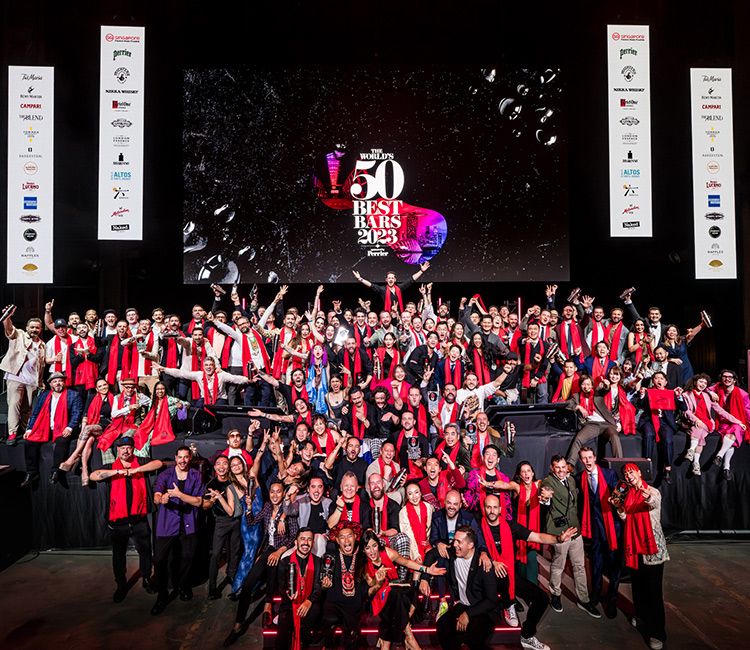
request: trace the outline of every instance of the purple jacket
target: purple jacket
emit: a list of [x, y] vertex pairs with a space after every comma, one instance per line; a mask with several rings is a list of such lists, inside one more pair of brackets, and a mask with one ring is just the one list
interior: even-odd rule
[[[165, 505], [159, 505], [156, 526], [156, 537], [172, 537], [180, 535], [180, 521], [182, 520], [184, 534], [196, 534], [196, 520], [198, 507], [187, 504], [174, 497]], [[196, 468], [189, 468], [185, 482], [183, 493], [193, 496], [202, 496], [205, 490], [200, 473]], [[172, 467], [159, 474], [154, 485], [154, 493], [164, 493], [174, 485], [178, 483], [176, 469]]]

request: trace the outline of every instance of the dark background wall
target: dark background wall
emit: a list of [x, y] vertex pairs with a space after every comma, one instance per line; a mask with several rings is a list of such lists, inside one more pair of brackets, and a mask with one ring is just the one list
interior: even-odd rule
[[[693, 268], [689, 67], [702, 66], [733, 67], [739, 276], [747, 265], [745, 222], [750, 208], [745, 184], [750, 136], [743, 109], [750, 93], [747, 3], [718, 0], [711, 3], [655, 2], [489, 3], [419, 2], [337, 3], [291, 2], [226, 4], [167, 1], [136, 2], [54, 3], [42, 0], [33, 7], [21, 2], [4, 3], [0, 12], [0, 84], [6, 97], [8, 64], [54, 65], [56, 81], [55, 130], [55, 286], [40, 287], [0, 285], [0, 303], [18, 302], [24, 317], [39, 313], [45, 299], [56, 298], [56, 312], [133, 305], [146, 314], [157, 303], [187, 316], [194, 300], [209, 300], [209, 290], [182, 284], [181, 186], [182, 68], [189, 66], [256, 64], [476, 64], [478, 70], [500, 64], [563, 68], [566, 79], [568, 112], [568, 195], [571, 230], [571, 284], [579, 285], [609, 308], [625, 286], [636, 285], [636, 305], [659, 304], [669, 320], [684, 328], [697, 323], [700, 308], [713, 313], [717, 329], [697, 338], [692, 355], [699, 370], [741, 365], [749, 339], [743, 281], [694, 281]], [[128, 24], [147, 26], [144, 242], [96, 242], [98, 126], [99, 25]], [[605, 27], [606, 23], [643, 23], [651, 25], [652, 130], [654, 238], [621, 240], [609, 239]], [[542, 299], [542, 286], [493, 284], [481, 288], [489, 302], [524, 296], [524, 302]], [[456, 300], [473, 288], [447, 284], [435, 289], [441, 296]], [[293, 286], [290, 299], [303, 305], [313, 295], [314, 287]], [[350, 300], [355, 294], [351, 284], [328, 287], [326, 294]], [[7, 102], [3, 98], [0, 119], [0, 150], [6, 151]], [[0, 156], [0, 192], [4, 193], [6, 156]], [[5, 274], [5, 246], [0, 251], [0, 273]], [[261, 298], [271, 300], [273, 289], [261, 289]]]

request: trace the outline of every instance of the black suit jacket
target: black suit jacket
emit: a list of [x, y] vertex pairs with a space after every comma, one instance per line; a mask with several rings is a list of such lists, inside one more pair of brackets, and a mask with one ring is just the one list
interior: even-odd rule
[[[430, 543], [433, 547], [439, 542], [450, 544], [448, 533], [447, 520], [446, 514], [444, 509], [439, 509], [434, 512], [431, 525], [430, 534]], [[476, 520], [473, 515], [464, 509], [460, 509], [457, 516], [456, 528], [463, 526], [471, 526], [479, 538], [479, 529]], [[487, 549], [482, 547], [481, 542], [478, 542], [478, 549], [480, 552]]]
[[[280, 609], [291, 609], [291, 602], [287, 595], [288, 575], [291, 555], [280, 560], [277, 569], [277, 593], [281, 598], [281, 602]], [[314, 572], [313, 587], [312, 592], [309, 598], [312, 603], [318, 602], [322, 598], [321, 573], [321, 569], [322, 559], [316, 556], [311, 553], [308, 557], [306, 572], [311, 570]], [[300, 584], [297, 589], [302, 589]]]
[[[430, 357], [427, 344], [423, 344], [414, 348], [410, 355], [405, 367], [407, 372], [409, 382], [413, 385], [418, 386], [421, 384], [426, 365], [434, 371], [438, 362], [438, 355], [434, 350]], [[427, 384], [429, 388], [434, 389], [437, 385], [434, 375]]]
[[[496, 576], [493, 570], [485, 571], [479, 566], [479, 549], [475, 549], [468, 574], [466, 588], [466, 594], [470, 604], [467, 608], [467, 612], [470, 618], [475, 616], [486, 615], [497, 618], [499, 612], [498, 587]], [[451, 550], [448, 566], [447, 580], [453, 604], [458, 603], [460, 595], [455, 567], [456, 558], [455, 553]]]
[[[601, 505], [598, 495], [592, 491], [588, 481], [588, 476], [587, 472], [583, 471], [574, 476], [579, 490], [578, 509], [579, 507], [579, 520], [583, 522], [584, 499], [583, 494], [584, 490], [588, 492], [592, 518], [592, 536], [601, 539], [606, 540], [606, 533]], [[617, 474], [614, 470], [607, 468], [601, 468], [606, 483], [612, 493], [618, 482], [618, 478]], [[613, 517], [616, 534], [618, 538], [622, 535], [622, 521], [613, 509]]]

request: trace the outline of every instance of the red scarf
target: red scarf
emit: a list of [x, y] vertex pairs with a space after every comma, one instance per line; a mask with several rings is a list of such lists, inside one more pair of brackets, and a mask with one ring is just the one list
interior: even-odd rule
[[[449, 452], [447, 452], [454, 464], [457, 464], [457, 460], [460, 447], [460, 443], [456, 443], [453, 447]], [[434, 454], [438, 459], [442, 459], [442, 453], [447, 449], [447, 444], [444, 440], [437, 445]]]
[[419, 513], [414, 505], [409, 501], [406, 505], [407, 515], [413, 535], [413, 539], [417, 546], [420, 561], [424, 559], [426, 553], [430, 548], [428, 537], [427, 520], [427, 506], [423, 500], [419, 505]]
[[[373, 615], [378, 616], [386, 604], [391, 589], [389, 581], [398, 580], [398, 573], [386, 550], [384, 548], [380, 553], [381, 566], [387, 568], [387, 579], [374, 595], [372, 601]], [[370, 578], [374, 578], [377, 572], [377, 570], [372, 562], [368, 560], [367, 567], [367, 573]]]
[[660, 423], [659, 410], [670, 410], [674, 411], [676, 407], [675, 402], [675, 396], [673, 390], [663, 389], [647, 389], [652, 422], [656, 436], [656, 441], [660, 442], [659, 430], [660, 432]]
[[[116, 333], [110, 344], [108, 359], [107, 380], [110, 385], [114, 385], [116, 381], [118, 368], [121, 372], [121, 379], [130, 378], [137, 379], [137, 362], [132, 365], [132, 353], [135, 346], [131, 344], [122, 347], [122, 339]], [[122, 350], [121, 364], [119, 363], [121, 346]], [[135, 376], [131, 371], [135, 369]], [[134, 366], [131, 370], [131, 365]]]
[[357, 348], [364, 347], [363, 337], [368, 339], [372, 337], [373, 331], [372, 327], [366, 324], [365, 323], [364, 330], [364, 337], [360, 332], [359, 326], [355, 323], [353, 326], [353, 330], [354, 336], [356, 343]]
[[[352, 426], [353, 430], [352, 432], [355, 437], [361, 441], [364, 437], [365, 429], [364, 423], [356, 416], [357, 412], [357, 408], [353, 403], [351, 407], [352, 411]], [[366, 420], [367, 418], [368, 408], [367, 403], [363, 401], [361, 409]]]
[[312, 412], [308, 409], [307, 414], [303, 417], [299, 414], [298, 414], [295, 422], [295, 426], [301, 422], [306, 422], [309, 427], [312, 427]]
[[[154, 347], [154, 340], [155, 334], [152, 328], [146, 341], [146, 352], [150, 352]], [[144, 357], [144, 371], [143, 376], [152, 376], [152, 361], [149, 359]]]
[[[408, 479], [416, 478], [420, 478], [424, 475], [419, 467], [410, 459], [408, 461]], [[399, 459], [401, 456], [401, 450], [405, 437], [405, 431], [402, 429], [398, 437], [396, 444], [396, 449]], [[418, 435], [413, 436], [418, 439]], [[415, 428], [415, 433], [418, 433]]]
[[[639, 364], [643, 360], [644, 352], [644, 344], [642, 343], [647, 334], [646, 332], [634, 332], [634, 344], [637, 344], [638, 346], [635, 352], [635, 365]], [[645, 344], [646, 352], [646, 358], [649, 362], [654, 359], [653, 352], [650, 344]]]
[[391, 362], [388, 371], [387, 379], [393, 379], [393, 376], [396, 365], [400, 364], [401, 356], [399, 352], [396, 348], [389, 348], [381, 347], [376, 350], [376, 354], [379, 360], [381, 371], [381, 376], [377, 379], [384, 379], [383, 374], [385, 366], [385, 359], [387, 354], [391, 358]]
[[[70, 372], [65, 372], [68, 368], [69, 362], [70, 347], [72, 344], [72, 339], [70, 334], [66, 333], [65, 337], [60, 337], [55, 334], [53, 345], [55, 355], [61, 354], [61, 361], [53, 363], [51, 367], [51, 372], [58, 372], [66, 374], [66, 386], [72, 385], [72, 377]], [[65, 343], [65, 349], [63, 349], [63, 339]]]
[[599, 342], [607, 342], [607, 330], [602, 322], [598, 322], [592, 319], [591, 322], [591, 338], [590, 347], [592, 351]]
[[267, 372], [271, 366], [269, 357], [264, 343], [261, 337], [255, 329], [251, 329], [248, 333], [243, 335], [242, 342], [242, 353], [243, 373], [248, 377], [248, 365], [252, 359], [252, 356], [250, 348], [249, 336], [253, 336], [256, 343], [260, 351], [263, 362], [263, 370]]
[[[580, 348], [579, 360], [583, 361], [583, 353], [579, 328], [577, 324], [572, 320], [568, 321], [563, 321], [559, 326], [559, 346], [561, 350], [566, 357], [568, 356], [568, 344], [566, 330], [566, 324], [570, 324], [572, 350]], [[574, 351], [570, 356], [575, 356]]]
[[[83, 386], [86, 390], [94, 388], [98, 374], [98, 365], [89, 358], [85, 358], [76, 366], [74, 385]], [[79, 353], [88, 352], [90, 357], [96, 353], [97, 349], [94, 339], [90, 335], [83, 338], [79, 338], [74, 345], [74, 353]]]
[[413, 339], [414, 347], [426, 344], [426, 336], [423, 329], [418, 331], [411, 327], [410, 326], [409, 331]]
[[[534, 347], [530, 339], [527, 339], [526, 343], [524, 346], [524, 367], [522, 381], [522, 386], [529, 389], [532, 378], [531, 374], [534, 366], [537, 365], [532, 358], [532, 348]], [[540, 338], [536, 342], [539, 346], [539, 350], [538, 354], [543, 357], [544, 355], [544, 345]], [[543, 376], [538, 378], [538, 382], [542, 383], [546, 382], [546, 378]]]
[[219, 396], [219, 383], [218, 372], [214, 372], [212, 381], [209, 387], [208, 377], [205, 371], [202, 374], [202, 384], [204, 400], [204, 406], [215, 404]]
[[[97, 447], [101, 450], [105, 450], [109, 449], [117, 438], [125, 431], [129, 429], [135, 428], [135, 411], [129, 411], [126, 415], [122, 415], [114, 418], [112, 422], [99, 437]], [[116, 409], [123, 409], [125, 404], [125, 393], [120, 393], [117, 397], [116, 404]], [[138, 404], [138, 396], [135, 392], [129, 402], [129, 405]]]
[[519, 349], [519, 345], [521, 338], [521, 330], [517, 327], [510, 335], [509, 347], [511, 351], [518, 353]]
[[[179, 351], [176, 338], [170, 336], [163, 339], [166, 343], [166, 360], [165, 367], [176, 369], [178, 365]], [[177, 331], [176, 335], [184, 338], [185, 334], [181, 331]]]
[[314, 556], [309, 554], [307, 560], [307, 565], [304, 577], [302, 575], [297, 553], [295, 552], [289, 557], [290, 565], [294, 565], [297, 576], [295, 584], [299, 585], [298, 590], [297, 597], [292, 600], [293, 620], [294, 630], [292, 646], [292, 650], [300, 650], [301, 646], [301, 619], [298, 612], [300, 605], [306, 601], [312, 593], [314, 584]]
[[344, 387], [350, 386], [349, 385], [350, 378], [353, 384], [357, 382], [357, 378], [362, 372], [362, 363], [361, 354], [359, 348], [356, 348], [353, 354], [354, 358], [353, 363], [353, 369], [352, 367], [351, 354], [346, 350], [344, 350], [343, 361], [344, 361], [343, 365], [349, 370], [349, 373], [343, 373], [343, 383]]
[[191, 336], [193, 331], [196, 326], [203, 328], [204, 326], [203, 320], [196, 322], [193, 318], [188, 325], [187, 330], [187, 334]]
[[302, 399], [309, 404], [310, 401], [309, 396], [305, 385], [303, 385], [301, 390], [297, 389], [293, 383], [290, 387], [291, 389], [292, 404], [293, 406], [297, 399]]
[[[716, 386], [716, 392], [719, 398], [719, 402], [722, 407], [744, 424], [747, 425], [748, 423], [741, 391], [736, 385], [729, 395], [722, 385]], [[726, 408], [727, 397], [729, 397], [729, 408]]]
[[[202, 371], [203, 365], [206, 355], [205, 342], [201, 347], [199, 355], [196, 343], [193, 341], [191, 344], [191, 370], [194, 372]], [[191, 384], [192, 399], [196, 400], [200, 398], [200, 385], [194, 381]]]
[[325, 447], [324, 449], [320, 442], [320, 437], [317, 433], [313, 432], [312, 440], [316, 448], [316, 453], [325, 453], [326, 457], [332, 453], [336, 446], [333, 436], [330, 430], [326, 429], [324, 434], [326, 437]]
[[[571, 378], [564, 377], [566, 376], [561, 374], [558, 385], [553, 397], [552, 402], [556, 402], [568, 399], [575, 393], [579, 392], [579, 376], [575, 372]], [[570, 387], [566, 397], [563, 394], [566, 380], [570, 379]]]
[[[618, 410], [621, 426], [621, 432], [625, 435], [631, 435], [635, 434], [635, 408], [628, 400], [625, 392], [622, 387], [618, 383]], [[607, 407], [611, 412], [612, 406], [612, 395], [611, 390], [607, 390], [604, 400]]]
[[[398, 465], [393, 460], [389, 463], [385, 463], [382, 457], [378, 457], [378, 462], [379, 466], [380, 474], [384, 481], [389, 480], [393, 477], [398, 473]], [[390, 469], [390, 473], [387, 479], [386, 477], [385, 472], [386, 467]]]
[[286, 373], [290, 360], [288, 357], [284, 358], [284, 345], [288, 344], [296, 335], [295, 330], [288, 330], [284, 325], [281, 330], [278, 336], [278, 341], [276, 351], [274, 355], [272, 375], [278, 380]]
[[[381, 510], [381, 519], [380, 526], [381, 532], [389, 529], [388, 524], [388, 516], [387, 509], [388, 501], [388, 497], [385, 493], [383, 496]], [[373, 499], [371, 497], [370, 501], [370, 505], [372, 513], [373, 518], [372, 525], [374, 530], [374, 515], [376, 506]]]
[[423, 495], [426, 502], [430, 502], [435, 508], [444, 508], [445, 500], [447, 493], [451, 488], [451, 484], [448, 475], [452, 473], [448, 470], [439, 471], [436, 488], [436, 496], [433, 496], [432, 487], [427, 477], [421, 480], [419, 484]]
[[482, 454], [484, 447], [492, 442], [489, 430], [487, 430], [484, 435], [484, 441], [482, 445], [482, 434], [477, 430], [477, 443], [472, 446], [471, 463], [472, 468], [477, 469], [481, 467], [483, 463]]
[[[408, 399], [408, 392], [411, 386], [406, 380], [401, 381], [400, 387], [398, 392], [400, 399], [405, 403]], [[389, 403], [394, 403], [393, 390], [391, 386], [389, 397]]]
[[[359, 495], [355, 495], [353, 502], [350, 504], [344, 501], [344, 509], [341, 515], [344, 521], [349, 521], [358, 523], [362, 523], [360, 520], [360, 499]], [[348, 513], [349, 511], [348, 506], [351, 506], [351, 519], [348, 518]]]
[[474, 346], [472, 350], [473, 369], [478, 379], [478, 383], [480, 386], [491, 382], [490, 371], [487, 363], [484, 357], [482, 349], [478, 348]]
[[[605, 529], [606, 536], [609, 548], [613, 551], [617, 549], [617, 540], [612, 509], [609, 503], [610, 491], [601, 468], [597, 464], [597, 494], [600, 503]], [[593, 535], [592, 530], [592, 505], [590, 501], [589, 473], [585, 470], [581, 476], [581, 490], [583, 493], [583, 514], [581, 524], [581, 534], [586, 538], [591, 539]]]
[[[89, 425], [99, 424], [103, 402], [101, 395], [97, 393], [92, 400], [87, 411], [86, 418], [88, 426]], [[106, 398], [110, 406], [110, 411], [113, 407], [114, 403], [114, 398], [113, 394], [108, 392]]]
[[416, 408], [416, 412], [414, 412], [414, 408], [410, 403], [407, 407], [415, 416], [415, 422], [416, 420], [415, 428], [418, 433], [426, 436], [428, 432], [428, 425], [427, 412], [425, 406], [421, 402]]
[[[220, 360], [221, 367], [225, 369], [229, 367], [231, 359], [231, 346], [234, 340], [231, 336], [224, 334], [214, 327], [208, 330], [206, 335], [214, 351], [218, 350], [217, 341], [217, 336], [222, 336], [223, 340], [221, 345]], [[234, 326], [233, 329], [237, 329]]]
[[609, 359], [616, 363], [618, 362], [618, 354], [620, 347], [620, 339], [622, 335], [623, 325], [622, 320], [615, 325], [610, 323], [606, 331], [606, 340], [609, 346]]
[[58, 399], [53, 424], [50, 419], [51, 402], [54, 391], [49, 391], [44, 403], [37, 416], [28, 439], [33, 442], [46, 442], [50, 440], [57, 440], [62, 434], [68, 423], [67, 389], [63, 389]]
[[399, 314], [403, 313], [404, 310], [403, 305], [403, 301], [401, 289], [396, 285], [394, 283], [393, 287], [389, 287], [386, 284], [385, 290], [384, 307], [384, 311], [391, 312], [393, 304], [393, 295], [394, 293], [398, 306]]
[[707, 405], [707, 397], [705, 393], [693, 390], [693, 398], [696, 404], [695, 412], [695, 416], [707, 427], [709, 431], [713, 431], [715, 428], [715, 424]]
[[[137, 473], [129, 477], [114, 475], [111, 479], [110, 487], [109, 520], [113, 522], [131, 516], [145, 516], [148, 512], [146, 480], [144, 473]], [[127, 481], [131, 481], [132, 499], [129, 509], [127, 502]], [[125, 469], [119, 456], [112, 465], [113, 470]], [[130, 464], [130, 468], [136, 468], [140, 466], [137, 457], [134, 456]]]
[[[540, 532], [540, 508], [538, 490], [535, 482], [531, 482], [531, 488], [527, 491], [526, 485], [520, 481], [519, 488], [517, 518], [517, 522], [521, 525], [535, 532]], [[516, 545], [516, 559], [523, 563], [527, 563], [528, 550], [538, 550], [542, 547], [537, 543], [517, 540]]]
[[631, 487], [626, 494], [624, 509], [627, 515], [625, 522], [624, 552], [626, 564], [629, 568], [638, 569], [638, 554], [652, 555], [658, 551], [649, 514], [649, 508], [640, 490]]
[[452, 384], [458, 388], [462, 387], [463, 375], [462, 363], [459, 359], [454, 362], [454, 370], [451, 372], [450, 366], [451, 362], [449, 358], [443, 360], [444, 384]]
[[148, 441], [149, 434], [151, 434], [151, 444], [155, 446], [168, 443], [175, 440], [168, 405], [168, 399], [165, 397], [161, 399], [155, 398], [154, 403], [141, 424], [137, 429], [134, 438], [135, 447], [140, 450]]
[[594, 388], [598, 387], [606, 376], [610, 360], [607, 356], [602, 360], [601, 358], [592, 356], [592, 371], [591, 375]]
[[481, 528], [491, 560], [501, 562], [505, 565], [509, 582], [509, 595], [511, 599], [515, 599], [514, 547], [510, 527], [505, 519], [502, 515], [498, 520], [498, 524], [500, 536], [501, 550], [498, 552], [491, 529], [486, 519], [483, 516]]
[[594, 396], [593, 391], [587, 395], [582, 392], [579, 395], [579, 403], [587, 412], [590, 415], [596, 412], [596, 409], [594, 401]]

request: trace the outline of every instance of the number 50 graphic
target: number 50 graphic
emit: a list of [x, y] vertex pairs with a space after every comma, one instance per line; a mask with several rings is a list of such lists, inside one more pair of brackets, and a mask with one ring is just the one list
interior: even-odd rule
[[[371, 200], [376, 195], [389, 200], [397, 199], [404, 187], [404, 176], [402, 168], [398, 162], [389, 159], [382, 161], [378, 164], [379, 161], [357, 160], [355, 170], [360, 173], [355, 174], [351, 188], [351, 197], [357, 200]], [[392, 179], [390, 194], [387, 187], [387, 165], [391, 165]], [[360, 170], [369, 170], [377, 165], [373, 176]]]

